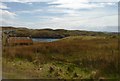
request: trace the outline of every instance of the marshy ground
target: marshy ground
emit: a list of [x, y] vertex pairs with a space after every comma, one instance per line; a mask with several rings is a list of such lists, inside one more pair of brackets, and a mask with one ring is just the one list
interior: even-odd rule
[[119, 74], [118, 65], [120, 65], [118, 61], [120, 58], [120, 57], [118, 54], [118, 38], [103, 37], [93, 36], [73, 36], [71, 37], [64, 38], [62, 39], [54, 42], [50, 42], [34, 43], [33, 45], [25, 46], [4, 46], [3, 49], [3, 78], [11, 79], [15, 78], [14, 79], [40, 79], [117, 79], [119, 78]]

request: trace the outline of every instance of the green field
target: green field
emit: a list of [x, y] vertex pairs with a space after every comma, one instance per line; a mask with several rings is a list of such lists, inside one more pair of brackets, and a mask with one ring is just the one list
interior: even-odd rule
[[27, 79], [29, 78], [34, 79], [38, 78], [39, 79], [117, 79], [120, 77], [118, 71], [118, 65], [120, 65], [118, 62], [118, 61], [120, 58], [120, 57], [118, 54], [118, 39], [116, 38], [105, 37], [95, 36], [71, 36], [58, 40], [60, 41], [50, 42], [34, 43], [33, 45], [25, 46], [4, 46], [3, 49], [3, 78], [10, 78], [19, 79], [19, 78], [23, 79]]

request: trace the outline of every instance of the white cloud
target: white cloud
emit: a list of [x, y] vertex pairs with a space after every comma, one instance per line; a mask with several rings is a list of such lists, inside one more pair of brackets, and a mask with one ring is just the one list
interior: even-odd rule
[[31, 10], [33, 11], [29, 10], [17, 11], [15, 12], [18, 14], [24, 14], [22, 13], [28, 14], [32, 14], [40, 12], [44, 12], [43, 11], [42, 9], [34, 9], [36, 10]]
[[3, 11], [2, 9], [2, 16], [1, 14], [1, 9], [0, 11], [0, 15], [3, 17], [0, 18], [0, 25], [14, 25], [16, 21], [15, 18], [15, 14], [7, 11]]
[[18, 2], [22, 3], [31, 2], [44, 2], [53, 1], [51, 0], [0, 0], [0, 2]]
[[[99, 7], [104, 7], [101, 5], [92, 4], [90, 5], [91, 4], [81, 3], [67, 3], [69, 4], [63, 3], [58, 3], [61, 4], [54, 7], [61, 8], [76, 9], [89, 9]], [[53, 4], [53, 3], [52, 2], [52, 4]], [[54, 4], [55, 4], [55, 3], [54, 2]], [[56, 2], [56, 4], [57, 4], [57, 3]]]
[[[113, 26], [112, 28], [114, 28], [114, 26], [119, 26], [118, 25], [118, 21], [117, 23], [118, 18], [117, 14], [115, 15], [110, 15], [106, 16], [108, 15], [101, 17], [99, 17], [99, 15], [104, 14], [106, 13], [100, 13], [102, 14], [98, 14], [98, 17], [94, 17], [96, 16], [92, 17], [90, 15], [90, 19], [89, 17], [84, 17], [84, 14], [83, 17], [79, 15], [80, 16], [71, 16], [71, 15], [60, 17], [49, 17], [51, 18], [47, 21], [43, 22], [39, 22], [31, 24], [31, 26], [34, 26], [34, 28], [38, 28], [39, 25], [39, 28], [46, 28], [61, 29], [59, 28], [65, 29], [80, 30], [84, 30], [99, 31], [110, 31], [108, 30], [112, 31], [112, 29], [107, 26]], [[90, 12], [94, 14], [93, 15], [97, 14], [97, 11], [96, 13], [92, 12]], [[118, 29], [114, 29], [113, 31], [117, 30]]]
[[[107, 5], [112, 6], [117, 4], [115, 3], [110, 2], [108, 3], [103, 3], [105, 2], [99, 3], [88, 3], [90, 0], [56, 0], [45, 0], [46, 3], [47, 1], [49, 4], [58, 4], [60, 5], [49, 6], [45, 11], [40, 8], [41, 9], [39, 9], [28, 11], [22, 10], [24, 11], [19, 11], [15, 13], [5, 10], [1, 10], [0, 16], [1, 15], [2, 15], [4, 19], [2, 19], [2, 23], [6, 24], [4, 25], [23, 26], [21, 25], [26, 26], [33, 28], [48, 28], [61, 29], [59, 28], [68, 29], [76, 29], [81, 30], [79, 29], [86, 30], [104, 30], [105, 26], [117, 26], [117, 15], [113, 15], [118, 13], [114, 11], [110, 13], [109, 14], [110, 10], [104, 10]], [[39, 12], [43, 12], [47, 14], [41, 16], [37, 15], [35, 16], [39, 16], [40, 21], [37, 20], [39, 19], [35, 19], [33, 18], [34, 21], [32, 23], [31, 21], [29, 22], [26, 20], [24, 20], [25, 22], [22, 21], [22, 18], [19, 19], [20, 16], [23, 16], [19, 13], [24, 13], [29, 15], [29, 13], [32, 13], [34, 16], [34, 13], [38, 13]], [[27, 2], [31, 2], [34, 0], [15, 0], [13, 1], [16, 2], [23, 2], [21, 3]], [[57, 13], [55, 14], [62, 13], [66, 13], [59, 16], [55, 15], [51, 15], [51, 13]], [[17, 15], [21, 15], [18, 17], [18, 21], [16, 18]], [[35, 0], [39, 2], [44, 0]], [[89, 10], [83, 10], [81, 9], [91, 9]], [[34, 3], [27, 3], [30, 4], [34, 5]], [[6, 0], [9, 1], [11, 1], [10, 0]], [[12, 2], [13, 0], [11, 0]], [[50, 12], [50, 16], [49, 14]], [[7, 9], [7, 6], [6, 7]], [[97, 8], [99, 9], [96, 9]], [[107, 31], [107, 28], [106, 29]]]
[[10, 9], [6, 6], [8, 5], [3, 4], [5, 3], [0, 2], [0, 14], [1, 18], [14, 18], [14, 17], [16, 14], [12, 12], [10, 12], [7, 10], [5, 9]]
[[106, 16], [99, 18], [92, 19], [87, 21], [89, 22], [86, 22], [88, 26], [102, 26], [100, 27], [109, 26], [117, 26], [118, 24], [118, 15], [109, 15], [111, 16]]
[[4, 4], [0, 2], [0, 9], [8, 9], [8, 7]]
[[7, 19], [9, 20], [4, 19], [0, 19], [0, 25], [5, 26], [9, 26], [14, 24], [15, 22], [16, 21], [12, 20]]
[[28, 2], [28, 4], [32, 5], [33, 3], [32, 2]]
[[0, 4], [1, 8], [0, 9], [0, 24], [3, 25], [3, 24], [6, 25], [12, 23], [14, 23], [14, 19], [15, 19], [17, 15], [14, 13], [4, 9], [9, 9], [5, 4], [1, 3]]
[[90, 0], [88, 1], [95, 2], [119, 2], [119, 0]]
[[15, 18], [16, 14], [12, 12], [10, 12], [6, 10], [1, 10], [0, 8], [0, 14], [4, 20], [4, 18], [8, 19], [6, 18], [12, 18], [10, 19]]
[[13, 21], [16, 15], [16, 14], [5, 9], [11, 9], [6, 6], [8, 5], [4, 5], [6, 4], [0, 2], [0, 23], [1, 25], [5, 24], [9, 24], [15, 22]]
[[[30, 22], [31, 23], [27, 22], [23, 22], [20, 20], [19, 19], [17, 13], [12, 12], [8, 10], [5, 9], [11, 9], [6, 6], [8, 5], [6, 5], [2, 3], [1, 2], [0, 6], [3, 5], [5, 6], [3, 7], [1, 7], [0, 10], [0, 26], [17, 26], [15, 27], [22, 26], [26, 26], [26, 27], [31, 25], [29, 24], [33, 24]], [[39, 11], [41, 10], [37, 10], [35, 11]]]
[[[44, 2], [53, 1], [57, 1], [55, 0], [0, 0], [0, 2]], [[119, 2], [119, 0], [75, 0], [72, 2]], [[64, 2], [68, 1], [68, 0], [64, 0]], [[70, 1], [72, 0], [69, 0]]]
[[[115, 5], [115, 3], [111, 2], [104, 3], [106, 2], [102, 3], [104, 2], [99, 3], [95, 2], [91, 2], [90, 0], [75, 0], [77, 1], [73, 0], [58, 0], [48, 3], [51, 4], [58, 4], [60, 5], [55, 5], [52, 7], [62, 8], [75, 9], [88, 9], [100, 7], [103, 7], [107, 5]], [[90, 2], [92, 3], [89, 3]]]

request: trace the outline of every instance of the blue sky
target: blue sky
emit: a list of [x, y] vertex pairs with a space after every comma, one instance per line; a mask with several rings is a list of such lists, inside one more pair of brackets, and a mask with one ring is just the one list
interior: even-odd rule
[[0, 3], [0, 14], [1, 16], [0, 21], [2, 26], [11, 26], [22, 27], [26, 27], [34, 29], [41, 29], [46, 28], [59, 29], [78, 30], [98, 31], [109, 31], [111, 32], [118, 31], [118, 27], [117, 29], [118, 23], [118, 0], [106, 0], [106, 3], [105, 0], [4, 0], [4, 3], [2, 0]]

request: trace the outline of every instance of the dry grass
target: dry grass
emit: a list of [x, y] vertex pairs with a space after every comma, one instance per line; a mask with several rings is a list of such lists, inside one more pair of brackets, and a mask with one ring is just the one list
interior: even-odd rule
[[118, 71], [118, 63], [118, 59], [120, 59], [120, 58], [118, 55], [118, 39], [112, 38], [108, 38], [102, 37], [104, 38], [96, 37], [68, 37], [70, 38], [66, 38], [59, 41], [46, 43], [34, 43], [33, 45], [27, 46], [22, 46], [8, 47], [4, 47], [3, 50], [3, 56], [9, 58], [13, 59], [15, 58], [26, 59], [31, 62], [33, 62], [37, 64], [40, 63], [44, 63], [58, 61], [68, 63], [72, 63], [78, 66], [78, 67], [85, 68], [93, 69], [97, 69], [101, 72], [106, 74], [105, 75], [113, 74], [116, 75]]

